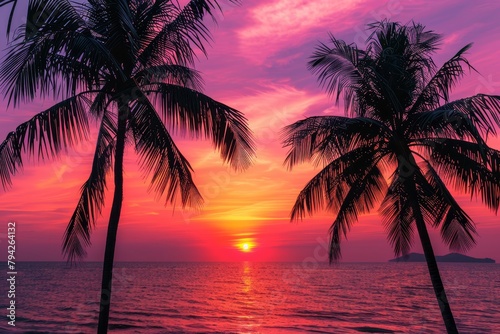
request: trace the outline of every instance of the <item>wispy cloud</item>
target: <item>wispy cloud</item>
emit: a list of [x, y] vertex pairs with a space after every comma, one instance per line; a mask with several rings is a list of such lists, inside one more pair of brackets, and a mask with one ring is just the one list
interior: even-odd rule
[[330, 0], [307, 1], [303, 0], [278, 0], [263, 3], [251, 9], [250, 19], [246, 26], [238, 30], [238, 34], [241, 53], [251, 59], [256, 63], [263, 63], [267, 57], [285, 47], [295, 46], [307, 39], [311, 31], [317, 29], [327, 29], [333, 22], [337, 24], [349, 18], [348, 13], [352, 12], [363, 0], [341, 0], [334, 3]]

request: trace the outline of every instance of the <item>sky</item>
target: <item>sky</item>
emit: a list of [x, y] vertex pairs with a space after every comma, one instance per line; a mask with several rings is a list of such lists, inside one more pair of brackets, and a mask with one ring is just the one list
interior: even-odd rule
[[[443, 35], [444, 40], [434, 59], [440, 65], [468, 43], [475, 42], [467, 57], [479, 73], [470, 72], [455, 89], [452, 98], [458, 98], [480, 93], [500, 95], [500, 27], [497, 23], [500, 3], [493, 0], [473, 3], [465, 0], [426, 1], [324, 0], [313, 1], [295, 0], [243, 0], [239, 6], [225, 4], [217, 25], [210, 25], [214, 40], [208, 51], [208, 59], [200, 57], [197, 67], [205, 81], [205, 93], [215, 99], [242, 111], [248, 118], [257, 142], [257, 156], [252, 167], [243, 172], [236, 172], [224, 165], [210, 143], [178, 138], [178, 145], [195, 170], [194, 179], [205, 200], [203, 210], [197, 211], [167, 205], [149, 191], [131, 148], [126, 151], [124, 200], [116, 249], [115, 261], [300, 261], [304, 263], [327, 260], [326, 251], [329, 227], [334, 219], [332, 213], [320, 212], [299, 222], [290, 222], [289, 215], [295, 199], [301, 189], [320, 169], [308, 164], [301, 165], [289, 171], [283, 165], [287, 150], [281, 147], [279, 132], [282, 127], [304, 117], [316, 115], [339, 115], [343, 113], [319, 86], [316, 79], [307, 69], [306, 63], [319, 42], [327, 42], [329, 32], [339, 39], [362, 46], [367, 36], [365, 30], [367, 23], [385, 19], [406, 23], [413, 20]], [[64, 231], [78, 199], [81, 186], [89, 175], [93, 140], [68, 151], [56, 161], [33, 161], [14, 177], [13, 187], [7, 191], [0, 190], [0, 244], [6, 244], [7, 221], [16, 221], [17, 261], [62, 261], [61, 244]], [[380, 219], [375, 209], [371, 214], [361, 216], [342, 245], [344, 262], [382, 262], [394, 257]], [[454, 192], [466, 211], [476, 222], [479, 235], [476, 246], [467, 254], [478, 257], [490, 257], [500, 261], [500, 226], [497, 216], [467, 195]], [[21, 122], [51, 105], [52, 101], [39, 100], [15, 109], [0, 101], [0, 141]], [[107, 196], [107, 205], [92, 234], [92, 243], [85, 261], [101, 261], [104, 253], [104, 243], [113, 187], [109, 185]], [[435, 253], [439, 255], [447, 254], [448, 250], [436, 232], [430, 231]], [[493, 138], [488, 143], [500, 150], [500, 140]], [[412, 251], [421, 252], [419, 241], [415, 238]], [[1, 46], [5, 46], [5, 32], [1, 31]]]

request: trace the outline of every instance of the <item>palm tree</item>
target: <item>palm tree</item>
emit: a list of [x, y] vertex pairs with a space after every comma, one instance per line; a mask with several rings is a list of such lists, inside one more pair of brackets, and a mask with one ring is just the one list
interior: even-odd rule
[[209, 139], [220, 153], [222, 160], [236, 169], [243, 169], [249, 166], [254, 155], [253, 140], [245, 118], [242, 113], [201, 93], [202, 81], [199, 73], [193, 69], [197, 49], [206, 54], [205, 44], [210, 40], [209, 31], [203, 20], [207, 15], [215, 20], [215, 14], [220, 8], [218, 1], [192, 0], [183, 8], [172, 0], [90, 0], [84, 4], [63, 0], [29, 0], [27, 15], [29, 24], [21, 27], [0, 70], [0, 78], [6, 95], [14, 106], [41, 97], [51, 96], [61, 101], [17, 127], [0, 145], [0, 179], [4, 188], [11, 186], [11, 178], [23, 165], [23, 155], [36, 156], [43, 160], [57, 156], [67, 148], [87, 138], [91, 120], [98, 124], [98, 133], [90, 176], [81, 188], [81, 196], [65, 232], [63, 244], [63, 253], [71, 263], [85, 256], [85, 247], [90, 245], [90, 234], [103, 207], [108, 174], [114, 176], [114, 192], [108, 228], [104, 258], [98, 332], [106, 334], [108, 325], [114, 252], [123, 198], [123, 159], [126, 142], [133, 145], [146, 178], [150, 180], [150, 188], [164, 198], [166, 203], [175, 203], [178, 198], [183, 206], [200, 206], [202, 198], [192, 179], [192, 168], [175, 144], [171, 134]]
[[450, 90], [464, 74], [464, 68], [472, 68], [463, 55], [472, 45], [465, 46], [438, 69], [431, 57], [441, 40], [441, 36], [414, 22], [406, 25], [385, 21], [368, 25], [371, 32], [364, 50], [330, 36], [331, 47], [321, 43], [316, 49], [308, 65], [319, 78], [319, 82], [338, 103], [342, 94], [346, 116], [330, 116], [310, 117], [296, 122], [284, 128], [284, 146], [290, 148], [285, 163], [290, 169], [297, 164], [307, 161], [322, 165], [321, 171], [310, 180], [297, 197], [291, 213], [291, 220], [301, 219], [321, 209], [329, 210], [336, 215], [330, 229], [330, 262], [341, 258], [340, 243], [360, 214], [367, 213], [379, 204], [383, 222], [396, 255], [407, 254], [412, 246], [412, 240], [416, 227], [424, 252], [431, 280], [448, 333], [458, 333], [438, 269], [426, 225], [440, 229], [442, 239], [452, 250], [465, 251], [475, 244], [475, 224], [453, 197], [448, 189], [450, 185], [457, 191], [470, 193], [472, 197], [480, 197], [487, 207], [497, 212], [500, 200], [500, 152], [488, 146], [485, 139], [489, 134], [495, 135], [500, 122], [500, 97], [481, 94], [453, 101], [449, 99]]

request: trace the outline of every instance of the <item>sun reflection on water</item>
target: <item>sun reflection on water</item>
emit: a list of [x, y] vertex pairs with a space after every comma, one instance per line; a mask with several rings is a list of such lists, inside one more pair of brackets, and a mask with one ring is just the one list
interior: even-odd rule
[[252, 282], [253, 284], [251, 273], [251, 264], [247, 261], [246, 260], [243, 264], [243, 272], [242, 279], [243, 285], [242, 292], [245, 294], [250, 294], [250, 293], [252, 289]]
[[241, 289], [240, 294], [241, 292], [240, 302], [242, 313], [238, 317], [241, 322], [239, 326], [241, 329], [241, 333], [249, 332], [254, 332], [255, 328], [259, 326], [259, 324], [254, 314], [251, 314], [249, 310], [255, 309], [256, 299], [254, 288], [254, 273], [252, 269], [252, 263], [247, 261], [242, 262]]

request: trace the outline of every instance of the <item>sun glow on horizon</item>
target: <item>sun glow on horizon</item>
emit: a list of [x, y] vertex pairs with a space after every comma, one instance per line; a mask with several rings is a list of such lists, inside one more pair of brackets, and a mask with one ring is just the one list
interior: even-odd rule
[[235, 244], [234, 246], [240, 250], [242, 252], [249, 253], [247, 252], [252, 252], [253, 249], [256, 245], [254, 238], [239, 238], [241, 239], [237, 239]]

